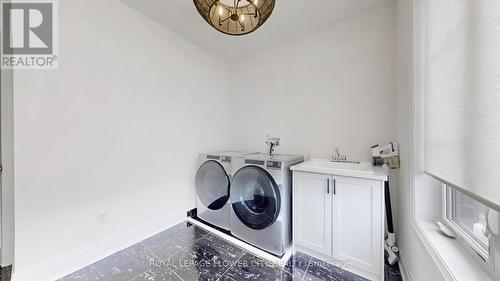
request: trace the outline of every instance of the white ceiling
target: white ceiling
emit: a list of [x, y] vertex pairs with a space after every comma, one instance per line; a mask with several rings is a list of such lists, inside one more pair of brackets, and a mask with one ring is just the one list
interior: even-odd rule
[[255, 32], [244, 36], [228, 36], [217, 31], [206, 23], [198, 13], [191, 0], [121, 0], [126, 4], [159, 22], [166, 27], [171, 30], [226, 60], [233, 60], [239, 57], [251, 54], [284, 42], [305, 34], [322, 28], [333, 23], [356, 15], [366, 10], [373, 8], [393, 0], [277, 0], [275, 9], [269, 20]]

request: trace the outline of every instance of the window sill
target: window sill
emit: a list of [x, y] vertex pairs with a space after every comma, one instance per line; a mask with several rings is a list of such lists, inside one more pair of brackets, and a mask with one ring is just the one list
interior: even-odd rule
[[473, 258], [463, 247], [457, 240], [451, 239], [441, 234], [437, 226], [434, 222], [422, 221], [417, 221], [416, 224], [417, 228], [422, 232], [424, 242], [429, 250], [434, 251], [433, 256], [437, 256], [440, 262], [437, 264], [442, 272], [447, 272], [446, 276], [452, 276], [447, 280], [464, 281], [471, 281], [475, 280], [488, 281], [494, 281], [492, 277], [486, 273], [484, 269]]

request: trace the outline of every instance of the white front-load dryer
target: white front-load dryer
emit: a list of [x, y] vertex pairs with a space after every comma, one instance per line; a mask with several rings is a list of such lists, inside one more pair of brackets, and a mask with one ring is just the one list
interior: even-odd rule
[[304, 161], [304, 157], [300, 156], [280, 155], [269, 156], [268, 154], [254, 154], [236, 158], [232, 161], [234, 173], [231, 188], [231, 233], [236, 237], [252, 245], [276, 256], [282, 257], [291, 243], [292, 219], [291, 205], [292, 201], [291, 172], [289, 167]]
[[196, 191], [196, 199], [197, 217], [207, 223], [225, 230], [230, 230], [230, 187], [232, 176], [232, 162], [235, 157], [240, 157], [249, 154], [248, 152], [231, 152], [221, 152], [205, 154], [200, 154], [195, 181]]

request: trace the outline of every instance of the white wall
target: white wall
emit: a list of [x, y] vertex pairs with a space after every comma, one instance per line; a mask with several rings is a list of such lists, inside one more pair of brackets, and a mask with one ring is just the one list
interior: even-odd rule
[[[411, 15], [410, 11], [411, 5], [411, 0], [397, 0], [398, 52], [398, 73], [397, 77], [398, 95], [398, 138], [400, 142], [401, 154], [401, 168], [399, 176], [398, 189], [398, 221], [397, 238], [401, 253], [401, 259], [409, 276], [410, 280], [417, 281], [431, 280], [435, 281], [444, 280], [444, 279], [430, 255], [425, 248], [413, 225], [412, 225], [415, 195], [411, 187], [411, 170], [413, 169], [411, 156], [412, 144], [411, 137], [412, 139], [411, 129], [413, 125], [413, 121], [411, 117], [412, 111], [412, 107], [410, 71], [411, 66], [410, 62], [411, 52]], [[424, 213], [418, 214], [424, 216]]]
[[[14, 110], [15, 121], [16, 235], [15, 280], [52, 280], [97, 260], [183, 220], [187, 210], [194, 207], [194, 173], [198, 152], [222, 149], [228, 146], [229, 111], [229, 79], [227, 64], [124, 5], [119, 0], [74, 0], [59, 2], [60, 27], [59, 44], [59, 69], [54, 71], [17, 71], [14, 78], [15, 92]], [[98, 224], [97, 216], [100, 212], [108, 215], [108, 224]]]
[[238, 70], [232, 77], [231, 100], [231, 140], [234, 147], [247, 150], [265, 150], [264, 138], [267, 134], [281, 137], [282, 142], [276, 153], [300, 154], [312, 157], [330, 157], [336, 146], [351, 159], [369, 160], [371, 146], [378, 143], [382, 144], [396, 136], [395, 121], [396, 116], [395, 67], [396, 38], [395, 5], [391, 3], [353, 18], [346, 20], [307, 36], [235, 62], [233, 67]]

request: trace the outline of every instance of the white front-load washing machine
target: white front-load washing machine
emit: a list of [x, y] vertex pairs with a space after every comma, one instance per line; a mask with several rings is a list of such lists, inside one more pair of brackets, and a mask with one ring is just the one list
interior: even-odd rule
[[196, 191], [196, 199], [197, 217], [202, 220], [210, 224], [225, 230], [230, 230], [230, 185], [233, 172], [232, 164], [233, 158], [251, 154], [247, 152], [236, 152], [230, 151], [228, 152], [221, 152], [205, 154], [200, 154], [195, 181]]
[[230, 197], [231, 205], [231, 233], [236, 237], [252, 245], [276, 256], [282, 257], [291, 242], [291, 234], [292, 214], [291, 205], [292, 199], [291, 174], [290, 167], [304, 161], [304, 157], [287, 155], [253, 154], [233, 159], [233, 168], [235, 172], [231, 185]]

